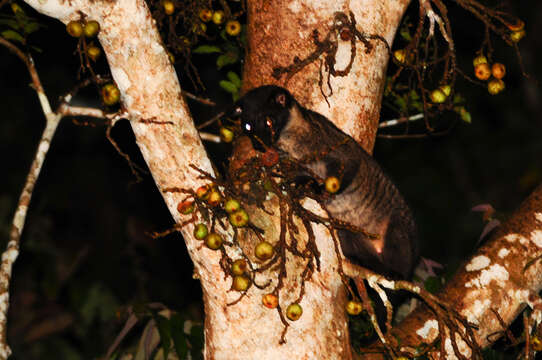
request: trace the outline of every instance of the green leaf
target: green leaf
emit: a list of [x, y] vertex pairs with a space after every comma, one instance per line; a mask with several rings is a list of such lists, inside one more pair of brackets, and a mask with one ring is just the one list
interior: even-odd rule
[[191, 352], [192, 359], [197, 360], [203, 360], [203, 354], [202, 352], [204, 343], [203, 338], [203, 327], [199, 325], [194, 325], [191, 329], [189, 337], [191, 345], [190, 353]]
[[232, 94], [234, 94], [238, 92], [239, 88], [233, 83], [229, 81], [225, 80], [221, 80], [219, 83], [220, 87], [224, 89], [226, 91]]
[[442, 287], [442, 283], [440, 278], [435, 276], [431, 276], [426, 279], [424, 283], [424, 286], [427, 291], [433, 294], [437, 292]]
[[236, 63], [238, 60], [238, 56], [236, 53], [232, 52], [228, 52], [228, 53], [221, 55], [217, 58], [217, 65], [218, 69], [220, 69], [225, 66]]
[[394, 102], [401, 112], [407, 112], [407, 102], [404, 97], [397, 97], [394, 101]]
[[220, 37], [224, 40], [228, 41], [229, 39], [228, 40], [226, 32], [225, 27], [220, 33]]
[[400, 30], [400, 36], [404, 39], [409, 42], [412, 40], [409, 30], [404, 28]]
[[201, 45], [199, 46], [193, 50], [193, 53], [200, 54], [220, 53], [222, 52], [221, 48], [217, 46], [211, 45]]
[[227, 73], [227, 78], [238, 88], [242, 87], [241, 86], [241, 80], [238, 75], [234, 72], [231, 71]]
[[160, 336], [161, 344], [162, 342], [162, 347], [164, 354], [164, 359], [168, 358], [169, 351], [171, 344], [171, 329], [169, 320], [165, 317], [161, 315], [156, 315], [155, 319]]
[[30, 34], [40, 29], [41, 25], [39, 23], [33, 22], [27, 22], [29, 23], [25, 23], [24, 26], [23, 30], [26, 35]]
[[12, 30], [6, 30], [2, 32], [1, 31], [0, 36], [1, 36], [8, 40], [11, 40], [19, 42], [24, 44], [25, 40], [23, 36], [16, 32]]
[[184, 360], [187, 356], [188, 350], [187, 340], [184, 331], [184, 321], [182, 317], [177, 313], [173, 313], [170, 319], [171, 335], [177, 355], [180, 360]]
[[470, 124], [472, 121], [471, 114], [467, 111], [466, 110], [460, 113], [461, 119], [465, 122]]
[[89, 287], [84, 297], [83, 304], [79, 307], [82, 323], [86, 326], [90, 325], [97, 317], [101, 322], [108, 321], [114, 316], [116, 308], [118, 307], [118, 302], [111, 290], [100, 283], [95, 283]]
[[13, 29], [18, 30], [19, 30], [20, 26], [18, 22], [15, 20], [11, 18], [0, 18], [0, 25], [5, 25]]

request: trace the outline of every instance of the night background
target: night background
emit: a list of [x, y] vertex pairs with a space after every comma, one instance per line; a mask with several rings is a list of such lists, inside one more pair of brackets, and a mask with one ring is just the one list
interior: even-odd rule
[[[194, 321], [201, 322], [203, 316], [199, 281], [192, 279], [192, 265], [181, 236], [177, 234], [154, 240], [146, 234], [171, 228], [173, 221], [150, 175], [142, 173], [143, 181], [138, 184], [127, 163], [106, 139], [104, 121], [92, 119], [93, 126], [82, 126], [65, 117], [55, 136], [33, 195], [22, 239], [21, 252], [14, 269], [10, 303], [8, 340], [13, 350], [13, 359], [88, 359], [103, 356], [124, 322], [123, 311], [127, 306], [158, 302]], [[485, 224], [480, 213], [472, 212], [472, 206], [489, 203], [496, 209], [498, 218], [505, 219], [542, 180], [542, 111], [540, 86], [542, 55], [542, 2], [530, 0], [510, 3], [508, 9], [526, 22], [527, 36], [520, 43], [521, 55], [530, 78], [523, 77], [514, 51], [501, 41], [495, 41], [494, 59], [507, 65], [506, 90], [497, 96], [488, 95], [487, 89], [460, 79], [455, 87], [466, 99], [466, 106], [472, 117], [472, 123], [458, 122], [446, 136], [397, 140], [377, 139], [374, 156], [396, 183], [413, 209], [418, 223], [423, 256], [443, 264], [449, 274], [479, 245], [478, 240]], [[0, 191], [0, 243], [4, 249], [15, 208], [45, 122], [26, 68], [18, 58], [0, 46], [0, 159], [3, 168]], [[43, 51], [32, 53], [46, 92], [55, 109], [59, 98], [75, 85], [80, 64], [76, 49], [77, 41], [68, 35], [63, 24], [40, 15], [21, 3], [26, 13], [39, 19], [47, 28], [30, 35], [30, 43]], [[187, 100], [197, 123], [206, 121], [231, 102], [231, 96], [217, 85], [235, 65], [217, 71], [214, 56], [194, 54], [192, 60], [197, 67], [206, 90], [197, 93], [218, 103], [215, 108]], [[483, 27], [479, 22], [450, 2], [451, 19], [459, 64], [466, 73], [472, 73], [472, 59], [481, 42]], [[138, 165], [145, 167], [127, 121], [121, 121], [112, 130], [113, 137]], [[100, 106], [96, 89], [91, 87], [75, 98], [74, 105]], [[228, 152], [231, 145], [206, 143], [211, 155]], [[183, 88], [193, 91], [180, 60], [177, 69]], [[143, 328], [140, 324], [125, 343], [136, 342]], [[103, 70], [107, 65], [102, 57], [95, 67]], [[417, 2], [413, 2], [410, 11], [417, 19]], [[3, 6], [0, 14], [11, 14], [10, 6]]]

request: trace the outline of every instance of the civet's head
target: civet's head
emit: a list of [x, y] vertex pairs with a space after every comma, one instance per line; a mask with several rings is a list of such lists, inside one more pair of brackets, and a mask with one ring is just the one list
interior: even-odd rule
[[272, 146], [278, 139], [282, 130], [288, 122], [291, 108], [296, 104], [295, 100], [287, 90], [281, 87], [270, 85], [266, 85], [251, 90], [235, 103], [231, 112], [228, 116], [240, 119], [243, 132], [251, 138], [254, 148], [260, 151], [264, 151], [265, 146]]

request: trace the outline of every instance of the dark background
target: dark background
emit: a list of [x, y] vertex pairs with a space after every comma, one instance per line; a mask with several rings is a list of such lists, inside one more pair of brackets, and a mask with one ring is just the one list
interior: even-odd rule
[[[173, 222], [150, 176], [136, 184], [127, 164], [106, 139], [104, 122], [95, 119], [96, 126], [79, 126], [64, 118], [56, 134], [34, 193], [22, 239], [21, 254], [14, 267], [8, 339], [14, 350], [14, 359], [73, 359], [97, 357], [103, 354], [122, 324], [118, 315], [123, 306], [148, 302], [160, 302], [196, 321], [202, 318], [200, 283], [192, 279], [192, 266], [180, 234], [154, 240], [145, 233], [169, 228]], [[484, 224], [479, 213], [469, 210], [475, 205], [490, 202], [504, 218], [542, 181], [541, 103], [540, 78], [542, 18], [542, 4], [536, 0], [511, 3], [513, 12], [526, 22], [527, 37], [520, 43], [521, 55], [531, 79], [523, 77], [513, 50], [498, 42], [494, 58], [507, 66], [506, 91], [496, 96], [489, 95], [486, 89], [461, 80], [456, 87], [467, 99], [467, 107], [472, 115], [472, 124], [460, 123], [447, 136], [412, 140], [377, 140], [375, 156], [396, 182], [413, 208], [419, 225], [422, 254], [443, 264], [450, 272], [475, 249]], [[12, 217], [44, 124], [44, 119], [24, 64], [4, 48], [0, 48], [0, 160], [3, 168], [0, 185], [0, 240], [5, 243]], [[79, 63], [75, 53], [76, 41], [67, 35], [62, 23], [40, 16], [47, 28], [31, 36], [31, 42], [44, 51], [34, 56], [48, 98], [56, 105], [58, 97], [75, 85]], [[472, 71], [471, 61], [481, 41], [483, 27], [470, 16], [451, 5], [451, 17], [460, 65], [467, 73]], [[213, 67], [214, 58], [199, 55], [193, 58], [208, 90], [200, 94], [220, 103], [218, 110], [190, 102], [196, 122], [204, 122], [231, 101], [231, 97], [216, 86], [225, 71], [219, 72]], [[127, 121], [122, 121], [111, 132], [119, 144], [139, 165], [144, 166]], [[95, 89], [78, 96], [75, 104], [99, 106]], [[228, 152], [227, 145], [213, 145], [209, 152]], [[181, 84], [188, 84], [180, 66]], [[97, 67], [106, 66], [102, 58]]]

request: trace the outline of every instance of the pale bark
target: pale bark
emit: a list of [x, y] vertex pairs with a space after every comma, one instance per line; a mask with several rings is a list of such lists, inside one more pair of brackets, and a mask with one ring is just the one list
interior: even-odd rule
[[[143, 0], [121, 0], [114, 2], [42, 0], [26, 0], [38, 11], [63, 21], [78, 20], [80, 12], [101, 24], [99, 39], [104, 49], [114, 78], [121, 91], [123, 105], [131, 122], [140, 149], [160, 190], [171, 187], [195, 188], [201, 184], [190, 164], [212, 173], [211, 167], [183, 98], [176, 74], [168, 59], [149, 11]], [[306, 284], [306, 294], [301, 303], [304, 309], [303, 317], [289, 327], [285, 344], [278, 345], [283, 326], [276, 313], [260, 306], [262, 292], [253, 287], [237, 305], [225, 305], [237, 298], [238, 293], [228, 291], [232, 278], [226, 278], [219, 265], [220, 254], [200, 246], [191, 236], [192, 226], [182, 229], [185, 241], [203, 288], [206, 317], [205, 332], [205, 357], [209, 359], [350, 359], [351, 354], [343, 305], [346, 297], [337, 270], [337, 260], [329, 234], [321, 227], [315, 227], [316, 240], [321, 256], [322, 268]], [[314, 49], [310, 35], [316, 28], [323, 38], [332, 24], [335, 12], [354, 13], [359, 31], [368, 34], [377, 34], [385, 38], [390, 45], [408, 1], [337, 1], [303, 0], [277, 1], [259, 0], [248, 3], [249, 20], [248, 49], [244, 77], [245, 89], [277, 81], [271, 75], [273, 67], [290, 65], [295, 55], [302, 59]], [[303, 105], [322, 113], [355, 138], [370, 152], [374, 143], [388, 57], [386, 46], [375, 40], [369, 40], [374, 48], [366, 55], [364, 45], [357, 41], [356, 59], [348, 76], [330, 79], [333, 95], [328, 98], [329, 107], [319, 90], [319, 63], [315, 62], [294, 76], [287, 85]], [[183, 198], [182, 194], [163, 192], [163, 196], [175, 221], [183, 221], [176, 209], [177, 202]], [[337, 69], [347, 65], [350, 54], [350, 43], [340, 42], [337, 56]], [[537, 243], [530, 237], [523, 241]], [[291, 293], [299, 291], [292, 287]]]
[[[476, 251], [446, 286], [438, 296], [479, 329], [474, 332], [478, 346], [485, 347], [498, 339], [509, 324], [528, 306], [533, 310], [530, 320], [530, 327], [542, 323], [542, 300], [538, 294], [542, 288], [542, 186], [539, 186], [507, 221], [497, 229], [485, 245]], [[424, 343], [429, 344], [437, 339], [439, 332], [434, 313], [423, 307], [414, 312], [392, 331], [399, 340], [403, 350], [414, 353], [414, 349]], [[457, 344], [460, 351], [467, 358], [472, 358], [472, 349], [460, 339]], [[456, 358], [448, 335], [445, 341], [446, 359]], [[431, 354], [433, 358], [440, 358], [438, 346]], [[381, 355], [369, 355], [370, 359], [384, 359]]]
[[[123, 104], [133, 127], [137, 142], [160, 190], [169, 187], [194, 188], [198, 186], [197, 173], [188, 167], [191, 163], [206, 171], [212, 171], [183, 99], [177, 78], [164, 50], [148, 9], [143, 1], [131, 0], [108, 2], [41, 0], [29, 0], [28, 3], [39, 11], [63, 21], [78, 20], [80, 12], [101, 24], [100, 40], [110, 65], [113, 77], [121, 91]], [[182, 230], [189, 252], [202, 283], [206, 313], [206, 358], [223, 359], [325, 358], [330, 359], [347, 359], [351, 357], [344, 311], [342, 307], [345, 297], [337, 270], [336, 254], [326, 232], [316, 228], [317, 243], [321, 254], [322, 268], [306, 285], [306, 294], [302, 302], [304, 309], [304, 316], [289, 328], [285, 344], [278, 346], [283, 326], [276, 312], [267, 310], [260, 305], [261, 292], [252, 288], [244, 299], [233, 307], [224, 305], [237, 298], [237, 293], [228, 291], [231, 279], [225, 277], [219, 266], [219, 253], [198, 246], [191, 235], [191, 225]], [[335, 111], [344, 111], [346, 106], [355, 106], [354, 117], [339, 121], [340, 126], [363, 117], [365, 129], [371, 127], [374, 135], [387, 56], [383, 45], [376, 44], [371, 54], [363, 57], [368, 62], [363, 68], [358, 55], [349, 79], [331, 80], [336, 95], [329, 98]], [[357, 2], [351, 7], [364, 32], [384, 35], [390, 43], [405, 4], [394, 3], [389, 10], [379, 2], [364, 2], [364, 8]], [[322, 26], [322, 34], [332, 21], [335, 11], [349, 11], [348, 3], [334, 2], [292, 2], [283, 4], [285, 8], [293, 9], [288, 20], [291, 25], [304, 23], [306, 14], [295, 9], [307, 7], [316, 11], [311, 17], [317, 21], [306, 25], [304, 39], [288, 51], [294, 55], [299, 48], [309, 46], [304, 40], [312, 29]], [[163, 193], [164, 198], [175, 220], [181, 221], [175, 206], [183, 195], [172, 193]], [[253, 73], [265, 74], [269, 68], [263, 62], [261, 71], [255, 66], [254, 57], [249, 57], [249, 69], [245, 75], [246, 79], [255, 79]], [[298, 35], [298, 31], [284, 34], [284, 41]], [[320, 92], [313, 81], [310, 88], [313, 95]], [[251, 21], [257, 21], [257, 16], [251, 11]], [[360, 139], [362, 130], [353, 131]], [[247, 81], [246, 86], [255, 86], [255, 82]], [[337, 58], [339, 66], [345, 61]], [[308, 77], [314, 79], [315, 71]], [[344, 56], [340, 50], [337, 57]], [[330, 110], [321, 109], [325, 114]]]

